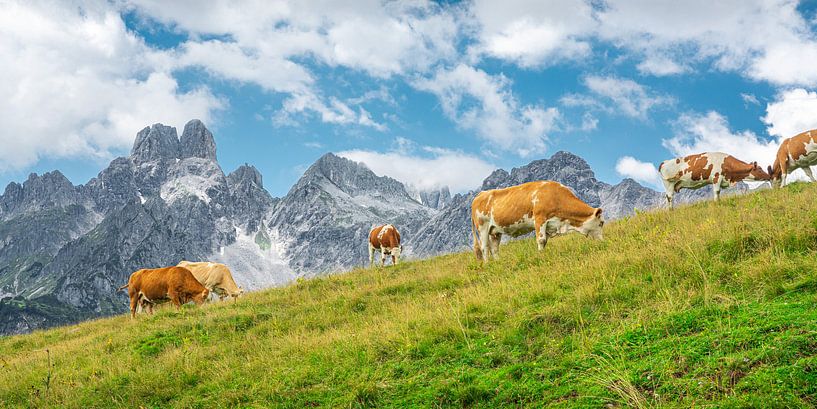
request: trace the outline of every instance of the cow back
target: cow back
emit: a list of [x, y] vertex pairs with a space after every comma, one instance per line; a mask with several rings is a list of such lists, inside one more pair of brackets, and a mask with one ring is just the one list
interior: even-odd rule
[[376, 226], [370, 231], [369, 242], [375, 249], [388, 248], [396, 248], [400, 246], [401, 237], [398, 231], [392, 224], [385, 224], [387, 225]]

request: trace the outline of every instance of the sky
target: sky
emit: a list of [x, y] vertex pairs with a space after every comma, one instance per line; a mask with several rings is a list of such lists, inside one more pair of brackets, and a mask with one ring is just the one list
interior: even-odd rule
[[0, 184], [24, 181], [29, 174], [59, 169], [75, 184], [86, 183], [116, 157], [128, 154], [138, 131], [156, 122], [174, 126], [180, 133], [188, 119], [202, 119], [215, 136], [219, 160], [226, 173], [247, 162], [261, 170], [266, 188], [275, 196], [283, 196], [313, 161], [329, 151], [363, 163], [379, 175], [388, 175], [422, 190], [448, 187], [455, 193], [478, 188], [483, 178], [498, 167], [509, 169], [566, 149], [585, 158], [601, 180], [614, 184], [627, 176], [654, 188], [661, 186], [655, 167], [664, 159], [705, 151], [722, 151], [769, 166], [781, 139], [817, 127], [817, 0], [725, 0], [651, 1], [593, 0], [428, 2], [424, 1], [155, 1], [0, 1]]

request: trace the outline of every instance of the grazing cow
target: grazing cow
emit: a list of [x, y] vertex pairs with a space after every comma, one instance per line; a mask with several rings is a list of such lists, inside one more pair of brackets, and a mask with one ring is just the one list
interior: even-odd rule
[[603, 224], [602, 209], [589, 206], [581, 200], [569, 189], [558, 182], [550, 181], [535, 181], [507, 188], [481, 191], [472, 202], [472, 231], [474, 242], [474, 252], [478, 260], [487, 259], [492, 255], [497, 259], [501, 235], [506, 234], [515, 237], [535, 231], [535, 236], [539, 250], [543, 250], [549, 238], [572, 232], [577, 232], [598, 240], [603, 239], [602, 228]]
[[760, 181], [766, 181], [771, 178], [756, 162], [748, 163], [741, 161], [730, 155], [719, 152], [706, 152], [668, 160], [659, 164], [659, 171], [664, 184], [669, 207], [673, 209], [673, 197], [681, 188], [697, 189], [709, 184], [713, 185], [714, 199], [719, 200], [721, 189], [729, 187], [743, 180]]
[[773, 165], [768, 167], [768, 171], [771, 176], [773, 187], [777, 187], [784, 186], [788, 175], [798, 168], [802, 169], [812, 182], [816, 181], [812, 173], [810, 166], [817, 165], [817, 130], [811, 130], [783, 140], [779, 148]]
[[368, 244], [370, 265], [374, 265], [374, 252], [378, 249], [381, 253], [381, 266], [385, 266], [385, 260], [387, 255], [391, 255], [393, 265], [397, 264], [402, 251], [401, 237], [397, 229], [391, 223], [386, 225], [376, 226], [370, 231]]
[[201, 284], [196, 279], [188, 269], [175, 266], [162, 268], [138, 270], [131, 275], [127, 284], [118, 289], [128, 288], [131, 314], [134, 318], [138, 307], [148, 307], [152, 313], [152, 305], [165, 300], [169, 300], [178, 308], [190, 301], [200, 304], [204, 303], [209, 295], [209, 291]]
[[244, 292], [243, 288], [237, 286], [228, 267], [222, 263], [204, 262], [197, 262], [181, 261], [177, 266], [186, 268], [191, 271], [196, 279], [206, 288], [212, 293], [218, 294], [220, 301], [229, 296], [236, 299]]

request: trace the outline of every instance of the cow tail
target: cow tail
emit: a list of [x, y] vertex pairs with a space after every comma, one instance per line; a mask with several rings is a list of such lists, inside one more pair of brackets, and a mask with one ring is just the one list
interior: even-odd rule
[[472, 227], [473, 243], [474, 241], [473, 247], [475, 255], [478, 260], [483, 260], [483, 255], [479, 239], [478, 229], [475, 221], [472, 221]]
[[129, 286], [129, 284], [127, 283], [124, 285], [119, 287], [116, 291], [117, 292], [121, 291]]

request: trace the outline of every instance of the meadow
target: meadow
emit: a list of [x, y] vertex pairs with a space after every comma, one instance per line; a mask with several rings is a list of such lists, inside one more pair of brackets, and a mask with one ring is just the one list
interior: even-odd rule
[[787, 187], [678, 208], [643, 213], [605, 225], [605, 242], [592, 241], [577, 235], [556, 238], [540, 253], [531, 238], [502, 245], [500, 260], [481, 265], [467, 252], [403, 263], [395, 267], [361, 269], [250, 294], [234, 302], [213, 303], [203, 307], [165, 308], [152, 316], [116, 316], [19, 336], [0, 338], [0, 404], [10, 407], [353, 407], [640, 407], [814, 407], [817, 399], [817, 185], [797, 183]]

